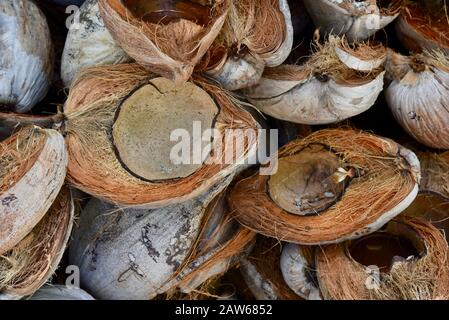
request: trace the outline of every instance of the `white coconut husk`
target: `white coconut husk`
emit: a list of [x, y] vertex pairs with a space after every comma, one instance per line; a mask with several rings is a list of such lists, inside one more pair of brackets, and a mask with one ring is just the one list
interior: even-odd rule
[[404, 46], [411, 51], [418, 53], [427, 50], [440, 50], [449, 55], [449, 30], [448, 7], [446, 2], [429, 0], [427, 1], [409, 1], [405, 2], [404, 7], [395, 25], [397, 34], [399, 39]]
[[55, 271], [63, 255], [70, 236], [74, 217], [74, 207], [72, 198], [70, 192], [67, 188], [63, 188], [59, 194], [55, 201], [42, 219], [18, 244], [0, 256], [0, 292], [11, 297], [22, 297], [31, 295], [47, 282]]
[[[188, 269], [196, 252], [202, 231], [208, 220], [213, 214], [216, 196], [227, 186], [231, 179], [230, 177], [214, 187], [205, 196], [179, 204], [153, 210], [121, 209], [97, 200], [92, 200], [84, 210], [70, 249], [70, 259], [71, 263], [79, 266], [83, 276], [81, 280], [83, 287], [89, 290], [96, 298], [107, 299], [150, 299], [175, 287], [182, 278], [179, 273]], [[194, 265], [195, 269], [201, 266]]]
[[[365, 255], [366, 262], [360, 262], [354, 258], [350, 242], [327, 246], [317, 251], [316, 262], [316, 270], [321, 291], [325, 299], [346, 300], [444, 300], [449, 298], [449, 286], [448, 245], [443, 236], [437, 229], [428, 222], [403, 216], [391, 221], [378, 235], [398, 236], [407, 240], [413, 251], [410, 256], [401, 256], [405, 253], [394, 252], [389, 245], [377, 244], [367, 245], [363, 250], [367, 252], [374, 250], [392, 250], [392, 253], [384, 253], [382, 259], [391, 258], [390, 266], [379, 265], [379, 262], [372, 261], [372, 255]], [[400, 249], [404, 251], [405, 244], [400, 243]], [[370, 263], [370, 268], [368, 269], [365, 263]], [[374, 267], [377, 262], [377, 272]]]
[[408, 57], [392, 52], [391, 50], [387, 64], [388, 73], [392, 81], [385, 91], [386, 99], [391, 111], [398, 122], [413, 138], [427, 146], [442, 149], [449, 149], [449, 115], [447, 111], [449, 104], [449, 86], [449, 60], [448, 56], [439, 51], [427, 52]]
[[329, 0], [304, 0], [305, 5], [316, 26], [326, 34], [345, 35], [349, 41], [357, 41], [366, 39], [395, 20], [399, 14], [400, 5], [400, 1], [391, 1], [385, 9], [379, 5], [377, 1]]
[[284, 63], [291, 51], [293, 43], [293, 29], [290, 10], [287, 0], [246, 0], [242, 1], [233, 1], [226, 20], [224, 27], [213, 46], [224, 48], [224, 55], [219, 59], [220, 63], [206, 68], [206, 73], [216, 79], [226, 90], [237, 90], [255, 85], [259, 80], [265, 67], [274, 67]]
[[48, 284], [39, 289], [36, 293], [25, 299], [30, 300], [96, 300], [92, 296], [83, 290], [77, 287], [72, 286], [56, 285], [52, 285]]
[[409, 206], [417, 195], [420, 178], [419, 162], [415, 154], [391, 140], [366, 133], [348, 129], [330, 129], [316, 132], [301, 140], [294, 141], [281, 148], [269, 164], [275, 174], [270, 176], [257, 173], [238, 182], [233, 189], [228, 198], [230, 206], [236, 219], [246, 227], [264, 235], [297, 244], [312, 245], [341, 242], [374, 232]]
[[[214, 184], [230, 174], [235, 173], [256, 151], [260, 127], [251, 114], [239, 107], [240, 103], [231, 95], [200, 77], [181, 86], [176, 86], [171, 82], [163, 78], [157, 78], [136, 65], [123, 64], [87, 70], [74, 83], [65, 107], [65, 121], [66, 139], [69, 152], [68, 180], [82, 191], [111, 202], [129, 206], [159, 207], [188, 200], [205, 192]], [[189, 119], [195, 119], [207, 113], [208, 121], [201, 130], [210, 129], [210, 112], [215, 113], [212, 124], [223, 136], [228, 130], [240, 129], [244, 131], [235, 131], [237, 140], [244, 142], [243, 150], [236, 150], [232, 139], [213, 139], [211, 146], [212, 150], [203, 162], [192, 165], [179, 166], [167, 162], [173, 146], [178, 143], [169, 140], [170, 130], [182, 128], [192, 132], [192, 124]], [[245, 139], [246, 130], [252, 130], [255, 134]], [[150, 104], [139, 98], [151, 95]], [[135, 112], [128, 112], [135, 101], [141, 101], [136, 103]], [[182, 105], [182, 117], [176, 114]], [[143, 114], [149, 110], [152, 116]], [[162, 94], [160, 90], [165, 90], [168, 94]], [[166, 108], [173, 104], [176, 108]], [[193, 112], [193, 104], [198, 112]], [[225, 159], [236, 159], [230, 162]], [[141, 156], [136, 158], [133, 153]], [[179, 174], [175, 177], [172, 172]]]
[[51, 84], [53, 65], [52, 46], [50, 33], [45, 16], [33, 1], [19, 0], [5, 0], [0, 2], [0, 24], [2, 29], [0, 37], [0, 107], [10, 109], [17, 112], [27, 112], [44, 98]]
[[[155, 73], [168, 78], [178, 83], [186, 82], [190, 77], [195, 67], [201, 60], [217, 36], [224, 23], [228, 9], [230, 5], [230, 0], [208, 2], [200, 4], [196, 2], [187, 3], [176, 1], [165, 5], [165, 9], [171, 10], [170, 14], [174, 14], [180, 18], [166, 23], [167, 16], [155, 21], [146, 21], [140, 16], [145, 10], [145, 14], [158, 13], [164, 4], [137, 2], [136, 6], [149, 6], [137, 12], [127, 7], [126, 2], [118, 0], [99, 0], [100, 12], [106, 26], [115, 40], [125, 51], [131, 57], [144, 67]], [[182, 16], [187, 14], [191, 15], [196, 19], [204, 19], [208, 21], [204, 26]], [[201, 7], [203, 11], [209, 11], [205, 14], [196, 11], [195, 6]], [[176, 7], [178, 2], [186, 6], [185, 10]], [[161, 14], [165, 11], [161, 10]]]
[[67, 152], [65, 148], [63, 137], [57, 131], [49, 129], [42, 129], [35, 127], [26, 127], [0, 144], [0, 221], [0, 254], [3, 254], [19, 243], [36, 225], [45, 215], [56, 198], [64, 182], [67, 163]]
[[84, 68], [101, 65], [114, 64], [129, 62], [131, 59], [120, 47], [114, 40], [105, 26], [100, 14], [98, 4], [98, 0], [87, 0], [79, 9], [79, 21], [74, 22], [77, 23], [70, 26], [66, 40], [61, 62], [61, 79], [66, 87], [70, 86], [77, 72]]
[[277, 240], [259, 236], [253, 249], [249, 255], [241, 261], [239, 269], [249, 289], [257, 300], [296, 300], [302, 299], [289, 288], [282, 275], [280, 267], [280, 259], [282, 250], [282, 246]]
[[244, 90], [244, 94], [256, 108], [269, 115], [279, 119], [304, 124], [326, 124], [338, 122], [366, 111], [374, 104], [383, 87], [384, 72], [381, 65], [387, 53], [383, 46], [362, 44], [352, 47], [348, 46], [344, 40], [331, 36], [325, 45], [317, 47], [317, 52], [313, 54], [304, 65], [286, 65], [266, 70], [259, 83], [255, 86]]

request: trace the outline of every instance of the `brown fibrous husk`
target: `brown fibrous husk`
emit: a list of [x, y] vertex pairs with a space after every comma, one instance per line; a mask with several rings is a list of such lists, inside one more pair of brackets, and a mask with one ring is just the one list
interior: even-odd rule
[[[115, 155], [110, 137], [110, 131], [114, 122], [114, 115], [121, 100], [125, 98], [132, 90], [154, 78], [155, 76], [136, 64], [123, 64], [114, 66], [105, 66], [88, 69], [81, 73], [74, 82], [65, 106], [66, 122], [66, 140], [69, 154], [68, 175], [68, 180], [79, 189], [88, 193], [115, 203], [126, 205], [136, 205], [160, 202], [175, 198], [185, 197], [195, 190], [205, 185], [212, 185], [219, 177], [221, 171], [229, 167], [224, 159], [230, 151], [237, 153], [232, 146], [233, 141], [214, 141], [210, 161], [188, 177], [171, 181], [149, 182], [138, 179], [125, 170]], [[225, 138], [224, 132], [228, 129], [253, 129], [256, 133], [259, 126], [249, 113], [239, 107], [239, 102], [229, 94], [205, 79], [198, 76], [192, 81], [212, 96], [220, 109], [220, 113], [217, 117], [215, 126]], [[258, 136], [243, 140], [245, 147], [242, 153], [234, 154], [234, 159], [243, 159], [258, 140]], [[224, 157], [219, 159], [213, 158], [214, 154], [218, 157]]]
[[318, 250], [316, 260], [318, 277], [321, 291], [325, 298], [339, 300], [365, 300], [369, 299], [376, 300], [445, 300], [449, 298], [449, 273], [448, 256], [449, 250], [448, 245], [440, 231], [424, 220], [402, 216], [393, 220], [408, 225], [421, 238], [424, 243], [426, 251], [424, 255], [411, 261], [396, 263], [388, 273], [381, 273], [379, 286], [369, 289], [365, 285], [369, 276], [364, 266], [353, 260], [346, 252], [346, 244], [330, 245]]
[[[268, 193], [268, 184], [269, 176], [256, 174], [237, 183], [230, 193], [228, 200], [233, 213], [237, 220], [245, 226], [261, 234], [284, 241], [302, 244], [314, 244], [335, 242], [356, 232], [363, 234], [365, 227], [375, 222], [388, 211], [393, 209], [411, 193], [419, 180], [419, 173], [409, 166], [399, 154], [399, 145], [391, 140], [355, 130], [347, 129], [329, 129], [318, 131], [303, 139], [294, 141], [280, 149], [277, 156], [281, 158], [297, 153], [311, 144], [322, 144], [341, 158], [342, 167], [346, 168], [351, 167], [357, 172], [356, 178], [352, 179], [341, 198], [333, 205], [325, 211], [309, 216], [299, 216], [291, 214], [276, 205]], [[367, 230], [371, 232], [376, 230]]]
[[71, 231], [71, 227], [73, 220], [73, 206], [70, 192], [67, 188], [63, 188], [55, 202], [44, 217], [24, 239], [13, 248], [0, 257], [0, 290], [8, 294], [23, 296], [31, 295], [41, 287], [48, 279], [56, 269], [64, 251]]

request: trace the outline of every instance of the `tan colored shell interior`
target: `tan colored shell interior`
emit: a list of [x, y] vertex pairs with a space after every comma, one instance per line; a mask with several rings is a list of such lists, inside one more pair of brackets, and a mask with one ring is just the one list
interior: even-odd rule
[[[204, 131], [212, 128], [219, 110], [213, 99], [202, 89], [190, 82], [177, 88], [172, 81], [162, 78], [156, 78], [138, 89], [128, 97], [124, 101], [119, 109], [117, 117], [113, 127], [113, 138], [117, 153], [122, 163], [130, 172], [139, 177], [149, 181], [173, 179], [186, 177], [195, 172], [207, 158], [207, 153], [202, 159], [197, 158], [200, 145], [202, 154], [211, 141], [202, 141]], [[179, 164], [171, 155], [173, 148], [183, 142], [187, 143], [186, 148], [176, 152], [177, 160], [181, 156], [186, 160]], [[194, 134], [194, 126], [200, 128], [199, 134]], [[183, 137], [187, 134], [188, 140], [180, 137], [178, 133]]]

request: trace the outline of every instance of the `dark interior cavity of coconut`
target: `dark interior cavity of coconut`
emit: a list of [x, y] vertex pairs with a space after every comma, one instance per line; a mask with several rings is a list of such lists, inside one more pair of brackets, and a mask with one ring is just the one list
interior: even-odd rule
[[336, 174], [341, 166], [340, 160], [338, 156], [323, 145], [316, 144], [312, 144], [295, 154], [279, 159], [278, 166], [278, 171], [268, 179], [268, 191], [271, 198], [277, 205], [288, 212], [299, 215], [312, 215], [324, 211], [334, 204], [343, 194], [345, 187], [345, 179], [339, 182], [336, 178]]
[[[213, 98], [205, 91], [192, 83], [187, 83], [181, 86], [177, 86], [169, 80], [162, 78], [156, 78], [138, 88], [122, 101], [116, 113], [116, 117], [112, 132], [112, 136], [117, 155], [123, 166], [133, 175], [146, 181], [155, 181], [184, 178], [190, 175], [201, 167], [207, 156], [202, 157], [201, 161], [195, 161], [199, 151], [197, 146], [201, 145], [201, 153], [211, 144], [211, 140], [203, 139], [202, 135], [206, 130], [214, 128], [216, 118], [219, 113], [219, 109]], [[170, 156], [173, 148], [182, 141], [171, 141], [171, 136], [176, 130], [189, 134], [188, 149], [190, 153], [189, 162], [177, 164]], [[200, 135], [194, 135], [194, 126], [201, 126]]]
[[424, 194], [419, 194], [412, 204], [403, 212], [403, 214], [427, 220], [444, 233], [447, 241], [449, 241], [449, 201], [441, 196], [435, 193], [422, 193]]
[[348, 242], [346, 249], [348, 255], [357, 262], [365, 266], [377, 266], [381, 272], [388, 273], [391, 269], [394, 263], [404, 261], [410, 257], [414, 257], [409, 262], [415, 261], [425, 255], [426, 251], [425, 243], [413, 228], [403, 223], [395, 221], [391, 221], [382, 230], [363, 237], [353, 241]]
[[182, 19], [189, 20], [203, 26], [207, 26], [211, 21], [211, 6], [209, 6], [208, 1], [168, 0], [154, 0], [150, 1], [146, 0], [120, 0], [123, 4], [137, 19], [141, 19], [147, 22], [164, 25]]

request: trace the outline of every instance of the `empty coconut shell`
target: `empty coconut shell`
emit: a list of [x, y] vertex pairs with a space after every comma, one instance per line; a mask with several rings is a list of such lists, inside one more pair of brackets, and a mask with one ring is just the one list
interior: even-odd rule
[[162, 1], [132, 0], [98, 0], [100, 11], [106, 26], [113, 37], [126, 53], [144, 67], [157, 74], [173, 80], [178, 83], [186, 82], [190, 77], [195, 67], [201, 60], [217, 36], [224, 23], [231, 0], [220, 0], [207, 2], [178, 0]]
[[364, 1], [350, 0], [304, 0], [305, 5], [317, 28], [324, 31], [327, 34], [345, 35], [350, 42], [354, 41], [365, 40], [375, 33], [389, 24], [398, 16], [401, 2], [397, 0], [389, 1], [372, 1], [368, 0]]
[[115, 41], [104, 24], [99, 11], [98, 0], [87, 0], [79, 9], [79, 18], [69, 29], [65, 44], [61, 62], [61, 79], [66, 87], [70, 86], [77, 72], [84, 68], [102, 65], [122, 63], [132, 60]]
[[2, 0], [0, 4], [0, 23], [1, 27], [0, 46], [0, 108], [21, 112], [27, 112], [43, 99], [49, 89], [52, 79], [53, 62], [51, 37], [45, 16], [33, 1], [25, 0]]
[[96, 300], [92, 296], [83, 290], [77, 287], [72, 286], [56, 285], [52, 285], [48, 284], [39, 289], [37, 292], [30, 297], [27, 298], [27, 300]]
[[21, 297], [30, 295], [37, 291], [52, 275], [56, 269], [61, 259], [70, 236], [74, 215], [74, 208], [72, 198], [70, 192], [67, 188], [63, 188], [50, 208], [40, 222], [16, 245], [0, 256], [0, 292], [8, 296], [17, 297]]
[[358, 131], [347, 129], [330, 129], [316, 132], [303, 139], [294, 141], [281, 148], [276, 156], [271, 159], [271, 175], [267, 175], [270, 171], [265, 171], [263, 175], [257, 173], [238, 182], [231, 192], [228, 199], [236, 219], [245, 226], [264, 235], [289, 242], [307, 245], [334, 243], [356, 238], [373, 232], [407, 208], [417, 195], [420, 176], [419, 162], [415, 154], [389, 139]]
[[414, 138], [425, 145], [434, 148], [449, 149], [449, 113], [447, 112], [449, 105], [449, 57], [439, 51], [427, 52], [408, 57], [390, 51], [387, 66], [388, 74], [392, 81], [385, 90], [386, 99], [391, 110], [398, 123]]
[[[83, 191], [114, 203], [126, 205], [145, 205], [149, 207], [163, 206], [192, 198], [203, 193], [218, 181], [235, 172], [247, 158], [253, 155], [258, 141], [258, 124], [250, 114], [239, 107], [237, 100], [224, 91], [200, 77], [177, 87], [173, 82], [150, 74], [137, 65], [122, 64], [87, 70], [74, 82], [65, 106], [65, 121], [66, 140], [69, 152], [68, 178], [70, 182]], [[242, 148], [234, 148], [234, 139], [241, 142]], [[212, 130], [213, 136], [204, 136]], [[182, 160], [176, 157], [182, 151]], [[250, 130], [252, 135], [244, 135]]]
[[331, 36], [324, 45], [317, 45], [317, 50], [303, 65], [283, 65], [276, 68], [266, 69], [259, 83], [255, 86], [244, 90], [245, 95], [256, 108], [269, 115], [279, 119], [304, 124], [325, 124], [338, 122], [366, 111], [374, 104], [383, 87], [383, 81], [384, 73], [382, 64], [386, 56], [386, 49], [381, 45], [373, 45], [361, 44], [350, 46], [341, 39]]
[[360, 300], [372, 299], [393, 300], [444, 300], [449, 298], [449, 286], [448, 245], [443, 236], [436, 228], [429, 223], [422, 220], [405, 217], [401, 217], [390, 222], [380, 231], [351, 242], [327, 246], [317, 251], [316, 262], [316, 269], [321, 292], [326, 299]]
[[424, 50], [431, 50], [440, 49], [449, 55], [449, 21], [448, 16], [449, 8], [445, 1], [437, 0], [420, 0], [418, 1], [407, 1], [405, 6], [395, 24], [398, 37], [402, 44], [411, 51], [418, 53]]
[[230, 90], [236, 90], [256, 85], [262, 75], [265, 66], [274, 67], [284, 62], [290, 53], [293, 43], [293, 28], [289, 6], [286, 0], [233, 0], [225, 24], [211, 50], [206, 73], [219, 81], [224, 88]]
[[42, 219], [54, 202], [64, 182], [67, 164], [67, 153], [62, 135], [54, 130], [35, 127], [26, 127], [4, 141], [0, 143], [0, 222], [0, 255], [10, 250], [20, 242], [36, 225]]
[[281, 272], [280, 265], [282, 246], [277, 240], [270, 238], [259, 236], [253, 249], [249, 255], [241, 261], [240, 266], [241, 273], [249, 289], [257, 300], [297, 300], [301, 298], [292, 291], [285, 282]]
[[[198, 198], [179, 204], [152, 210], [124, 209], [93, 199], [82, 213], [79, 227], [76, 231], [70, 250], [70, 262], [79, 266], [83, 276], [81, 280], [83, 286], [97, 298], [118, 299], [151, 299], [157, 295], [176, 289], [187, 276], [199, 268], [204, 268], [200, 274], [203, 282], [209, 279], [204, 275], [215, 276], [216, 272], [210, 272], [217, 264], [221, 264], [221, 259], [215, 259], [212, 266], [204, 265], [214, 257], [203, 258], [205, 251], [207, 256], [212, 251], [217, 249], [213, 242], [218, 238], [214, 236], [208, 239], [202, 237], [203, 232], [210, 229], [209, 221], [217, 222], [215, 208], [217, 195], [229, 184], [230, 178], [215, 186], [206, 194]], [[239, 254], [254, 236], [253, 232], [245, 231], [246, 236], [239, 239], [239, 243], [228, 258]], [[227, 243], [220, 241], [221, 250], [225, 250], [230, 242], [232, 242], [226, 234]], [[214, 225], [216, 234], [221, 235], [222, 216], [218, 225]], [[202, 281], [197, 281], [194, 285], [200, 285]], [[187, 292], [188, 287], [183, 286]]]

